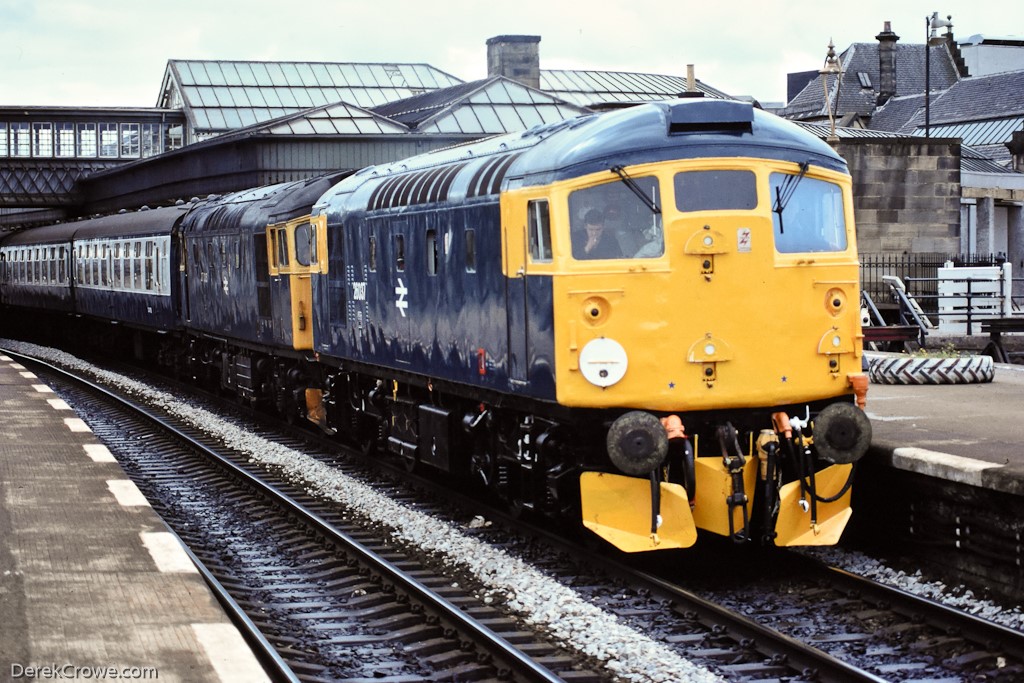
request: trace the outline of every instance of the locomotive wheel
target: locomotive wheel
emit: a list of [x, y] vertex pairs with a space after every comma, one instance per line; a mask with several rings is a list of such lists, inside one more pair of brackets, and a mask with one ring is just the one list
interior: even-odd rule
[[871, 362], [868, 373], [870, 382], [893, 385], [962, 384], [991, 382], [994, 377], [993, 359], [987, 356], [970, 356], [957, 358], [898, 357], [877, 359]]

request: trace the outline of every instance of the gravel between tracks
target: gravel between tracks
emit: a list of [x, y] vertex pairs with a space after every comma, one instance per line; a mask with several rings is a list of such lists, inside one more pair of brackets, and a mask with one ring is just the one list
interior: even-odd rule
[[64, 352], [18, 341], [0, 340], [2, 347], [85, 373], [135, 396], [160, 405], [165, 410], [264, 465], [277, 467], [309, 492], [336, 501], [390, 529], [395, 538], [434, 554], [451, 566], [471, 573], [490, 590], [488, 597], [501, 602], [534, 627], [544, 630], [560, 643], [602, 663], [608, 673], [623, 680], [656, 682], [686, 680], [698, 683], [723, 680], [717, 675], [688, 661], [672, 650], [620, 622], [616, 617], [587, 602], [583, 597], [517, 558], [466, 535], [455, 526], [395, 502], [366, 485], [302, 453], [259, 437], [205, 410], [119, 374], [103, 370]]

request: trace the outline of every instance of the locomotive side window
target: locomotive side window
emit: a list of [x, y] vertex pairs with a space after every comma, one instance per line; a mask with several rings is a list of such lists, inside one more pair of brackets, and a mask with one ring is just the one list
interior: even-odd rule
[[369, 255], [368, 259], [369, 263], [369, 270], [374, 273], [377, 269], [377, 242], [375, 236], [369, 236]]
[[471, 273], [476, 273], [476, 252], [475, 229], [467, 229], [465, 232], [465, 271]]
[[550, 232], [549, 206], [547, 200], [531, 200], [528, 205], [529, 223], [529, 232], [528, 236], [530, 257], [533, 262], [550, 262], [552, 258], [552, 252]]
[[426, 235], [426, 258], [428, 275], [433, 276], [437, 276], [438, 264], [438, 252], [437, 233], [435, 229], [428, 229]]
[[569, 195], [570, 225], [573, 257], [580, 260], [626, 258], [655, 258], [664, 254], [660, 189], [656, 177], [645, 176], [636, 178], [630, 177], [575, 191]]
[[400, 272], [404, 271], [406, 262], [405, 255], [404, 235], [394, 235], [394, 253], [396, 270]]
[[842, 191], [840, 187], [833, 183], [809, 177], [782, 173], [773, 173], [770, 177], [771, 197], [781, 197], [781, 201], [773, 200], [774, 209], [772, 214], [776, 249], [781, 253], [822, 252], [833, 252], [844, 251], [847, 247], [847, 240]]
[[687, 171], [676, 174], [674, 181], [676, 206], [680, 212], [689, 212], [712, 210], [754, 210], [757, 205], [757, 196], [755, 176], [753, 172], [745, 170], [703, 170], [699, 171]]

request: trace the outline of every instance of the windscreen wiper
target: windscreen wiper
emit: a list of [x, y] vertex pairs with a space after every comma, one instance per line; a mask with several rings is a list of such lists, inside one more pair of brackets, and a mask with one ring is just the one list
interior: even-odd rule
[[647, 197], [643, 190], [624, 170], [622, 166], [618, 165], [609, 168], [612, 172], [619, 176], [622, 181], [654, 214], [661, 214], [661, 210], [654, 199]]
[[772, 210], [779, 215], [779, 220], [780, 234], [784, 232], [782, 214], [788, 204], [801, 180], [806, 174], [809, 168], [809, 161], [805, 161], [800, 164], [800, 172], [796, 175], [788, 175], [784, 181], [776, 188], [776, 199]]

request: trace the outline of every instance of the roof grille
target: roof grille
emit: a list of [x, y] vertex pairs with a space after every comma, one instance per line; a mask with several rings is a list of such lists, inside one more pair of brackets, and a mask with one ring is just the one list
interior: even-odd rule
[[385, 180], [375, 188], [368, 202], [368, 207], [370, 211], [443, 201], [447, 199], [454, 177], [469, 164], [462, 163], [453, 165], [405, 173]]
[[496, 157], [488, 161], [479, 168], [470, 181], [467, 193], [467, 197], [494, 195], [500, 192], [501, 183], [510, 166], [521, 153], [516, 153]]

